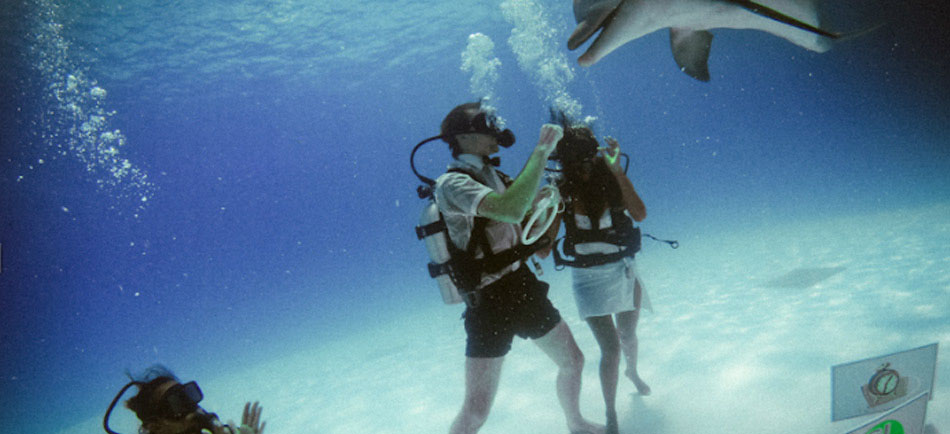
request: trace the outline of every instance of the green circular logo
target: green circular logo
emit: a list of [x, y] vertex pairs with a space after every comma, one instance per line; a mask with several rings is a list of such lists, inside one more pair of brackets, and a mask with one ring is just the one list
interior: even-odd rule
[[896, 420], [887, 420], [871, 428], [866, 434], [904, 434], [904, 429], [902, 425]]

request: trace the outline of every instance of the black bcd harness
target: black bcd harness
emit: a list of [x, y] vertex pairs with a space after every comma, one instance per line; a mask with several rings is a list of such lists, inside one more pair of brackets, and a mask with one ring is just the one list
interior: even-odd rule
[[[439, 211], [439, 220], [416, 228], [417, 237], [421, 239], [439, 232], [444, 232], [450, 259], [440, 264], [430, 262], [427, 267], [431, 278], [447, 274], [456, 286], [462, 298], [470, 308], [479, 305], [481, 294], [476, 290], [481, 280], [482, 275], [495, 273], [515, 263], [524, 261], [537, 251], [549, 243], [549, 238], [543, 237], [531, 245], [519, 244], [513, 247], [497, 253], [493, 252], [487, 236], [486, 229], [489, 219], [484, 217], [474, 216], [474, 223], [467, 249], [459, 249], [450, 238], [444, 216]], [[470, 172], [460, 168], [451, 168], [448, 172], [461, 173], [469, 176], [477, 182], [482, 183]], [[507, 189], [512, 183], [511, 178], [504, 174], [496, 171]], [[476, 257], [476, 253], [479, 248], [484, 255], [480, 258]]]
[[[592, 229], [581, 229], [577, 227], [573, 205], [569, 202], [565, 208], [564, 218], [565, 236], [557, 241], [563, 240], [563, 251], [565, 255], [574, 259], [567, 259], [560, 253], [557, 244], [553, 250], [556, 269], [562, 269], [566, 266], [578, 268], [587, 268], [614, 262], [627, 257], [634, 257], [641, 247], [641, 233], [639, 228], [634, 226], [631, 218], [625, 214], [624, 209], [621, 204], [611, 204], [608, 210], [610, 214], [612, 223], [610, 228], [600, 228], [598, 219], [591, 218]], [[591, 243], [600, 242], [615, 245], [621, 249], [616, 252], [610, 253], [578, 254], [575, 248], [576, 244]]]

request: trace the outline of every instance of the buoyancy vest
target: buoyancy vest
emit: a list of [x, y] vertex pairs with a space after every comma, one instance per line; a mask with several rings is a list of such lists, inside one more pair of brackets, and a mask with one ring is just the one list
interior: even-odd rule
[[[550, 241], [544, 237], [531, 245], [519, 244], [498, 253], [493, 252], [485, 229], [490, 219], [476, 215], [466, 250], [460, 249], [451, 239], [442, 213], [438, 211], [438, 220], [416, 227], [417, 236], [422, 239], [437, 233], [444, 233], [449, 259], [439, 263], [436, 257], [428, 265], [429, 277], [438, 278], [446, 274], [457, 291], [460, 299], [470, 307], [478, 306], [481, 295], [477, 290], [483, 275], [497, 272], [515, 263], [524, 261]], [[460, 168], [452, 168], [447, 171], [469, 175], [476, 182], [483, 183], [470, 171]], [[510, 177], [501, 172], [496, 171], [506, 188], [513, 182]], [[446, 288], [442, 288], [445, 301], [450, 304], [450, 298], [445, 295]], [[479, 248], [483, 254], [481, 258], [475, 257]]]
[[[611, 226], [607, 228], [599, 228], [599, 219], [591, 218], [591, 229], [582, 229], [577, 227], [573, 201], [567, 201], [563, 218], [565, 227], [565, 236], [563, 240], [563, 254], [574, 259], [565, 259], [558, 250], [557, 246], [553, 249], [555, 266], [560, 269], [566, 266], [581, 268], [586, 268], [614, 262], [627, 257], [634, 257], [641, 247], [641, 233], [639, 228], [634, 225], [632, 220], [626, 213], [622, 203], [610, 203], [607, 211], [611, 217]], [[619, 251], [612, 253], [577, 254], [575, 246], [579, 244], [587, 243], [600, 242], [617, 246]]]

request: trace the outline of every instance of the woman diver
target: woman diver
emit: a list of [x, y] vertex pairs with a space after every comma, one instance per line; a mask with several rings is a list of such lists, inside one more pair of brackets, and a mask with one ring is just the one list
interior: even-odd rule
[[589, 126], [574, 123], [563, 114], [554, 114], [555, 121], [563, 125], [564, 135], [557, 145], [553, 159], [560, 163], [562, 170], [557, 185], [565, 204], [561, 218], [565, 228], [564, 254], [575, 258], [565, 261], [555, 249], [555, 263], [572, 267], [573, 292], [580, 316], [588, 323], [601, 350], [600, 377], [607, 413], [607, 433], [617, 433], [616, 392], [619, 374], [620, 352], [626, 356], [626, 374], [641, 395], [649, 395], [650, 389], [637, 372], [638, 344], [636, 330], [640, 308], [646, 301], [643, 285], [636, 271], [634, 257], [640, 246], [640, 233], [631, 220], [642, 221], [646, 216], [646, 207], [619, 163], [620, 150], [618, 141], [606, 137], [607, 147], [600, 147]]
[[121, 389], [111, 403], [103, 419], [103, 427], [108, 434], [118, 434], [109, 427], [109, 419], [112, 411], [120, 399], [129, 388], [136, 385], [138, 393], [126, 402], [126, 406], [135, 413], [141, 423], [138, 434], [263, 434], [265, 423], [261, 421], [262, 408], [257, 402], [245, 404], [241, 425], [235, 428], [233, 422], [223, 425], [216, 414], [207, 412], [197, 404], [204, 398], [201, 390], [194, 381], [182, 384], [174, 374], [162, 365], [153, 365], [142, 374], [136, 377], [130, 375], [131, 381]]

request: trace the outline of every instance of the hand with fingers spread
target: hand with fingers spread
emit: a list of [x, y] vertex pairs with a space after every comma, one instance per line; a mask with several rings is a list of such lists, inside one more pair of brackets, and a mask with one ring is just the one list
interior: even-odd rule
[[[242, 417], [242, 423], [235, 434], [263, 434], [266, 423], [261, 420], [262, 408], [257, 401], [253, 403], [248, 402], [245, 405]], [[233, 421], [229, 421], [229, 426], [235, 425]]]

